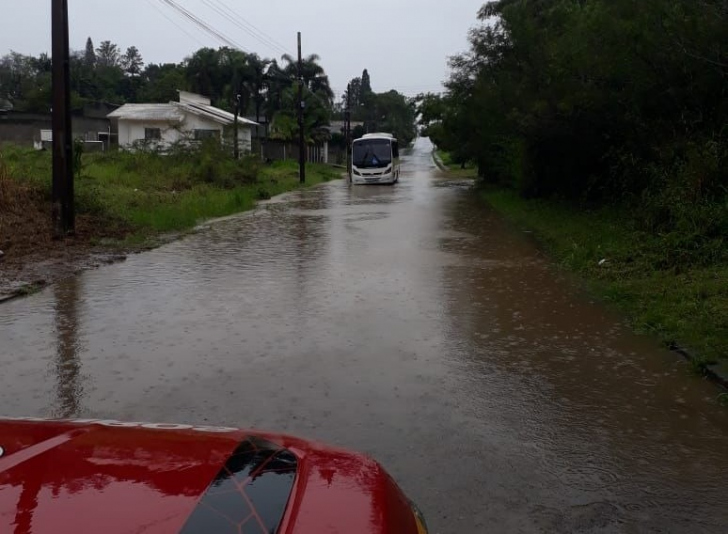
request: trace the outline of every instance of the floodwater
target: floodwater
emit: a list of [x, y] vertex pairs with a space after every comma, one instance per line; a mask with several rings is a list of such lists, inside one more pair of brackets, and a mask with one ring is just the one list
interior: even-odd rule
[[650, 340], [632, 335], [618, 318], [590, 300], [546, 262], [525, 232], [507, 225], [475, 199], [467, 184], [443, 178], [431, 162], [429, 141], [420, 139], [405, 160], [402, 183], [394, 187], [348, 187], [343, 181], [276, 199], [254, 212], [213, 224], [188, 238], [57, 284], [36, 295], [0, 306], [0, 413], [13, 416], [95, 417], [162, 422], [190, 422], [252, 427], [293, 433], [368, 452], [382, 462], [427, 514], [433, 533], [540, 532], [728, 532], [728, 410], [717, 406], [715, 386], [691, 376], [685, 363]]

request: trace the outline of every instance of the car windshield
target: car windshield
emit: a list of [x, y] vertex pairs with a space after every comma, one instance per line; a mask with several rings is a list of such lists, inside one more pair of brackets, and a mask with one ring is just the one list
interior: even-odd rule
[[392, 161], [392, 156], [391, 141], [384, 139], [371, 139], [373, 140], [360, 141], [356, 142], [353, 147], [353, 165], [360, 168], [381, 168], [389, 166]]

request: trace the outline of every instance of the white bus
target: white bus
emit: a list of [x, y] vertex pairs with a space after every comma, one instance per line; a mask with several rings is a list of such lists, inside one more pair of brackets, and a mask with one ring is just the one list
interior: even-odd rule
[[352, 184], [393, 184], [399, 181], [400, 173], [400, 164], [399, 145], [397, 140], [392, 134], [382, 133], [368, 134], [361, 138], [354, 141], [352, 148]]

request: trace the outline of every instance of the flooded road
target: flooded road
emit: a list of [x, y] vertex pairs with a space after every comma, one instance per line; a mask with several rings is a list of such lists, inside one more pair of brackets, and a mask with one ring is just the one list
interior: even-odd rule
[[509, 227], [474, 198], [467, 185], [442, 178], [430, 160], [431, 144], [421, 139], [403, 163], [403, 183], [394, 187], [350, 187], [341, 182], [279, 198], [254, 212], [218, 223], [181, 241], [77, 277], [28, 298], [0, 306], [0, 413], [13, 416], [89, 417], [234, 425], [293, 433], [368, 452], [381, 461], [425, 511], [434, 533], [459, 534], [494, 532], [670, 532], [723, 533], [728, 531], [728, 411], [715, 405], [716, 388], [690, 376], [686, 364], [651, 341], [634, 336], [612, 315], [586, 298], [546, 263], [526, 234]]

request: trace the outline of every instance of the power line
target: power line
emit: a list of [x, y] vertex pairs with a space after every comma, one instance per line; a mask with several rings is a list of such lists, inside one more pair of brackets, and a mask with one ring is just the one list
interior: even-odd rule
[[166, 19], [172, 24], [189, 37], [195, 41], [201, 46], [205, 47], [205, 43], [204, 43], [194, 35], [186, 30], [186, 29], [176, 22], [170, 17], [158, 6], [151, 0], [147, 0], [147, 3], [152, 7]]
[[183, 7], [173, 0], [159, 0], [159, 1], [175, 10], [177, 12], [213, 36], [227, 46], [248, 52], [248, 50], [244, 47], [230, 38], [220, 31], [215, 29], [209, 24]]
[[242, 30], [265, 46], [279, 53], [289, 53], [284, 46], [279, 43], [273, 38], [261, 30], [234, 11], [220, 0], [202, 0], [202, 2], [224, 18], [227, 19], [237, 27]]
[[261, 29], [256, 26], [251, 22], [247, 20], [242, 16], [233, 11], [233, 9], [223, 0], [213, 0], [226, 7], [227, 7], [227, 10], [250, 27], [255, 31], [266, 38], [269, 41], [274, 44], [284, 53], [291, 53], [286, 47], [287, 46], [278, 41], [269, 34], [268, 34]]
[[252, 31], [248, 28], [247, 28], [234, 18], [234, 16], [229, 13], [225, 12], [222, 8], [208, 0], [202, 0], [202, 3], [230, 22], [234, 24], [238, 28], [242, 30], [252, 37], [256, 39], [268, 47], [276, 47], [273, 44], [268, 42], [263, 38], [257, 35]]

